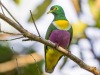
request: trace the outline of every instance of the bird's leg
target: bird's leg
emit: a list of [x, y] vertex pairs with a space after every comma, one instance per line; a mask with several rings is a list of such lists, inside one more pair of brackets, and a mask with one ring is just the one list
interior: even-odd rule
[[61, 46], [57, 43], [54, 44], [56, 45], [55, 48], [59, 48], [57, 47]]
[[[71, 55], [71, 51], [67, 50], [69, 55], [70, 53]], [[65, 55], [64, 55], [65, 57], [67, 56]], [[65, 48], [64, 47], [64, 49], [65, 49]]]
[[[55, 43], [56, 46], [54, 47], [56, 48], [60, 46], [59, 43]], [[70, 55], [71, 53], [71, 51], [67, 50]], [[62, 47], [65, 49], [67, 48]]]
[[71, 54], [71, 51], [68, 50], [68, 53]]

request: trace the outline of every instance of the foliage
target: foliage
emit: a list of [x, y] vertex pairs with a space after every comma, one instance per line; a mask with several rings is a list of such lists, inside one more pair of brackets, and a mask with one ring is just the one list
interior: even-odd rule
[[[20, 68], [19, 67], [19, 71], [20, 75], [38, 75], [42, 75], [43, 71], [42, 73], [42, 66], [44, 62], [45, 61], [40, 61], [40, 62], [33, 64], [31, 64], [27, 66]], [[37, 65], [38, 65], [38, 66], [37, 67]], [[40, 73], [41, 74], [39, 74], [39, 73]]]
[[86, 24], [81, 21], [79, 21], [77, 22], [73, 24], [72, 23], [73, 31], [73, 37], [76, 38], [74, 37], [79, 38], [84, 37], [84, 32], [87, 27], [87, 24]]
[[21, 1], [22, 0], [12, 0], [18, 5], [19, 5]]
[[[51, 4], [52, 0], [44, 0], [44, 2], [36, 7], [36, 9], [32, 11], [33, 13], [33, 17], [36, 19], [34, 20], [38, 20], [45, 12], [48, 6]], [[32, 22], [31, 16], [30, 16], [28, 21], [31, 22]]]
[[12, 51], [11, 50], [8, 46], [4, 46], [0, 45], [0, 63], [5, 62], [12, 59], [13, 55]]

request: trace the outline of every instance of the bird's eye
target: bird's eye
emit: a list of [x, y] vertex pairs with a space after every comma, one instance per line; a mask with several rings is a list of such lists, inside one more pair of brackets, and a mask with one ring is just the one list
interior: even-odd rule
[[58, 8], [55, 8], [56, 11]]
[[58, 10], [57, 6], [56, 8], [55, 6], [54, 10]]

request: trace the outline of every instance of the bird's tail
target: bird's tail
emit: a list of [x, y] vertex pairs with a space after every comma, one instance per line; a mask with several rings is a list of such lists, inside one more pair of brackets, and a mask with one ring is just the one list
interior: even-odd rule
[[49, 47], [47, 51], [46, 49], [45, 62], [45, 68], [46, 72], [51, 73], [52, 73], [59, 60], [62, 56], [62, 54], [56, 50], [52, 49], [54, 48]]

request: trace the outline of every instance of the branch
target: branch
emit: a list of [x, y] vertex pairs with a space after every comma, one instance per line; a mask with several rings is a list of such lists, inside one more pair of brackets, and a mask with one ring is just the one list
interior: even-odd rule
[[57, 46], [53, 43], [49, 41], [37, 36], [33, 34], [32, 34], [23, 28], [19, 26], [19, 25], [12, 21], [12, 20], [1, 13], [0, 14], [0, 18], [2, 19], [12, 26], [16, 29], [21, 33], [23, 34], [23, 36], [35, 41], [37, 41], [44, 44], [54, 48], [68, 57], [75, 62], [82, 68], [94, 74], [95, 75], [100, 75], [100, 74], [99, 70], [95, 67], [92, 67], [86, 64], [80, 59], [78, 58], [74, 55], [70, 53], [66, 50], [59, 46], [60, 47], [55, 47]]
[[[7, 6], [3, 5], [3, 2], [2, 4], [1, 0], [0, 1], [1, 9], [4, 15], [5, 15], [3, 9], [4, 8], [9, 14], [19, 25], [20, 26], [23, 28], [21, 24], [16, 20], [10, 12], [6, 7]], [[2, 9], [2, 7], [3, 7], [3, 8]]]
[[[43, 57], [40, 55], [36, 53], [34, 53], [32, 54], [31, 53], [32, 56], [30, 56], [30, 53], [29, 55], [20, 56], [16, 56], [18, 57], [14, 59], [10, 61], [4, 63], [0, 63], [0, 73], [1, 73], [5, 72], [10, 71], [18, 67], [22, 67], [28, 65], [28, 64], [32, 64], [40, 61], [43, 60]], [[17, 61], [18, 65], [16, 65], [16, 60], [17, 58]], [[33, 57], [36, 59], [34, 60], [33, 60], [32, 55]], [[5, 69], [5, 67], [6, 67], [6, 68]]]

